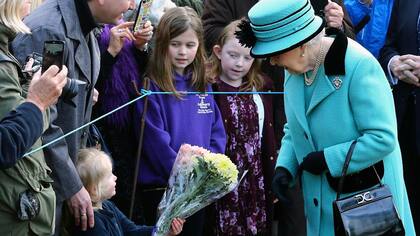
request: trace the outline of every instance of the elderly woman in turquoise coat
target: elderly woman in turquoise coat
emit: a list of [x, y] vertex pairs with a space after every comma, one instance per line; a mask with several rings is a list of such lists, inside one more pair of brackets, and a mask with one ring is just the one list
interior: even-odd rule
[[[284, 128], [285, 133], [279, 153], [272, 187], [279, 200], [285, 205], [288, 201], [285, 189], [299, 178], [298, 170], [302, 170], [301, 178], [304, 197], [308, 235], [334, 235], [334, 227], [332, 203], [336, 198], [336, 192], [327, 180], [327, 176], [339, 177], [349, 148], [353, 141], [357, 141], [348, 170], [349, 174], [356, 173], [382, 161], [383, 165], [383, 174], [382, 183], [388, 185], [392, 193], [394, 203], [405, 228], [406, 235], [415, 235], [412, 219], [402, 172], [402, 163], [399, 145], [397, 139], [397, 129], [393, 97], [385, 75], [375, 58], [361, 46], [338, 31], [332, 32], [333, 36], [325, 36], [323, 21], [313, 13], [313, 9], [307, 0], [284, 0], [281, 5], [275, 0], [262, 0], [252, 7], [248, 14], [250, 21], [248, 25], [244, 23], [237, 35], [242, 43], [251, 47], [251, 55], [258, 58], [269, 57], [271, 64], [286, 67], [284, 87], [285, 93], [285, 110], [287, 122]], [[357, 189], [359, 183], [348, 183]], [[379, 184], [377, 180], [371, 186]]]

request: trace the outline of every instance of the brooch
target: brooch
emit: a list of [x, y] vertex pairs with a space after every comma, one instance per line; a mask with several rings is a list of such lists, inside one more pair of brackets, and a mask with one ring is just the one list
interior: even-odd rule
[[340, 89], [341, 85], [342, 85], [342, 81], [339, 76], [336, 76], [332, 81], [333, 85], [335, 88], [336, 89]]

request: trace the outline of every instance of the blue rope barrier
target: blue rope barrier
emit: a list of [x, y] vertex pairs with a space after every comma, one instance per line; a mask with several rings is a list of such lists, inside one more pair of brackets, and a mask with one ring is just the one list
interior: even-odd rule
[[[141, 90], [142, 95], [124, 104], [105, 114], [79, 127], [43, 145], [29, 152], [25, 153], [23, 157], [28, 156], [50, 145], [55, 143], [64, 138], [90, 125], [123, 108], [147, 96], [155, 94], [174, 94], [174, 92], [156, 92], [148, 90], [142, 89]], [[284, 94], [284, 92], [252, 92], [254, 91], [246, 92], [196, 92], [180, 91], [179, 93], [183, 95], [207, 94], [220, 95], [232, 95], [239, 94], [237, 95], [254, 94], [274, 95], [277, 94]]]
[[[225, 92], [218, 91], [206, 92], [196, 92], [182, 91], [177, 92], [182, 95], [194, 95], [199, 94], [197, 95], [203, 94], [222, 95], [246, 95], [250, 94], [251, 95], [255, 94], [272, 95], [284, 94], [284, 92], [261, 92], [253, 91]], [[160, 91], [156, 92], [148, 90], [142, 89], [141, 88], [141, 93], [144, 94], [150, 95], [155, 94], [174, 94], [174, 92], [164, 92]]]
[[132, 100], [101, 116], [77, 128], [71, 131], [66, 134], [55, 139], [39, 147], [25, 154], [23, 157], [25, 157], [42, 149], [45, 147], [57, 142], [58, 141], [92, 124], [115, 112], [141, 99], [150, 94], [144, 94]]

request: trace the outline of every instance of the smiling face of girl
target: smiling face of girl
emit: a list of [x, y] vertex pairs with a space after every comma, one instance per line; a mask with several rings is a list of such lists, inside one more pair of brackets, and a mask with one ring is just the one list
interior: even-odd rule
[[171, 39], [169, 45], [169, 49], [168, 49], [170, 60], [174, 69], [178, 74], [183, 75], [186, 67], [190, 65], [194, 60], [198, 49], [199, 43], [198, 38], [195, 31], [189, 28], [185, 32]]
[[250, 54], [250, 48], [247, 48], [241, 45], [238, 40], [234, 36], [228, 40], [226, 42], [222, 47], [218, 45], [214, 47], [214, 52], [220, 61], [221, 65], [222, 71], [220, 75], [220, 79], [229, 84], [235, 87], [239, 87], [241, 84], [243, 79], [248, 73], [254, 61]]

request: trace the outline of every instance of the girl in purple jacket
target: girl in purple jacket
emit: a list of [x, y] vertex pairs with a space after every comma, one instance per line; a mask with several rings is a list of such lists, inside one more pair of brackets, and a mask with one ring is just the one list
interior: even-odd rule
[[[216, 229], [217, 235], [267, 235], [271, 226], [271, 216], [273, 205], [273, 198], [269, 191], [269, 184], [272, 178], [275, 162], [274, 158], [276, 147], [272, 123], [273, 117], [271, 95], [252, 94], [238, 95], [216, 95], [216, 100], [222, 115], [227, 136], [226, 154], [237, 165], [239, 172], [248, 171], [239, 187], [221, 199], [216, 202], [216, 216], [217, 222]], [[211, 66], [210, 77], [215, 79], [214, 89], [221, 92], [264, 91], [271, 89], [271, 81], [260, 74], [260, 61], [252, 58], [250, 54], [250, 49], [241, 45], [234, 34], [238, 29], [239, 21], [234, 21], [224, 28], [214, 48], [210, 62]]]
[[[156, 220], [156, 211], [168, 181], [171, 170], [180, 146], [184, 143], [200, 146], [217, 153], [224, 153], [226, 141], [225, 133], [220, 113], [212, 95], [206, 94], [182, 94], [181, 91], [194, 92], [202, 92], [211, 91], [211, 87], [205, 77], [205, 53], [203, 41], [203, 30], [201, 21], [194, 10], [188, 7], [177, 7], [169, 10], [162, 16], [155, 33], [155, 46], [148, 65], [147, 75], [150, 79], [150, 90], [156, 92], [168, 92], [172, 94], [153, 94], [148, 96], [148, 108], [146, 112], [146, 122], [144, 130], [143, 150], [139, 174], [140, 204], [142, 204], [147, 224], [154, 224]], [[198, 236], [202, 235], [204, 220], [203, 210], [187, 219], [182, 235], [191, 235]], [[142, 109], [144, 104], [139, 104]], [[144, 103], [144, 99], [140, 101]]]

